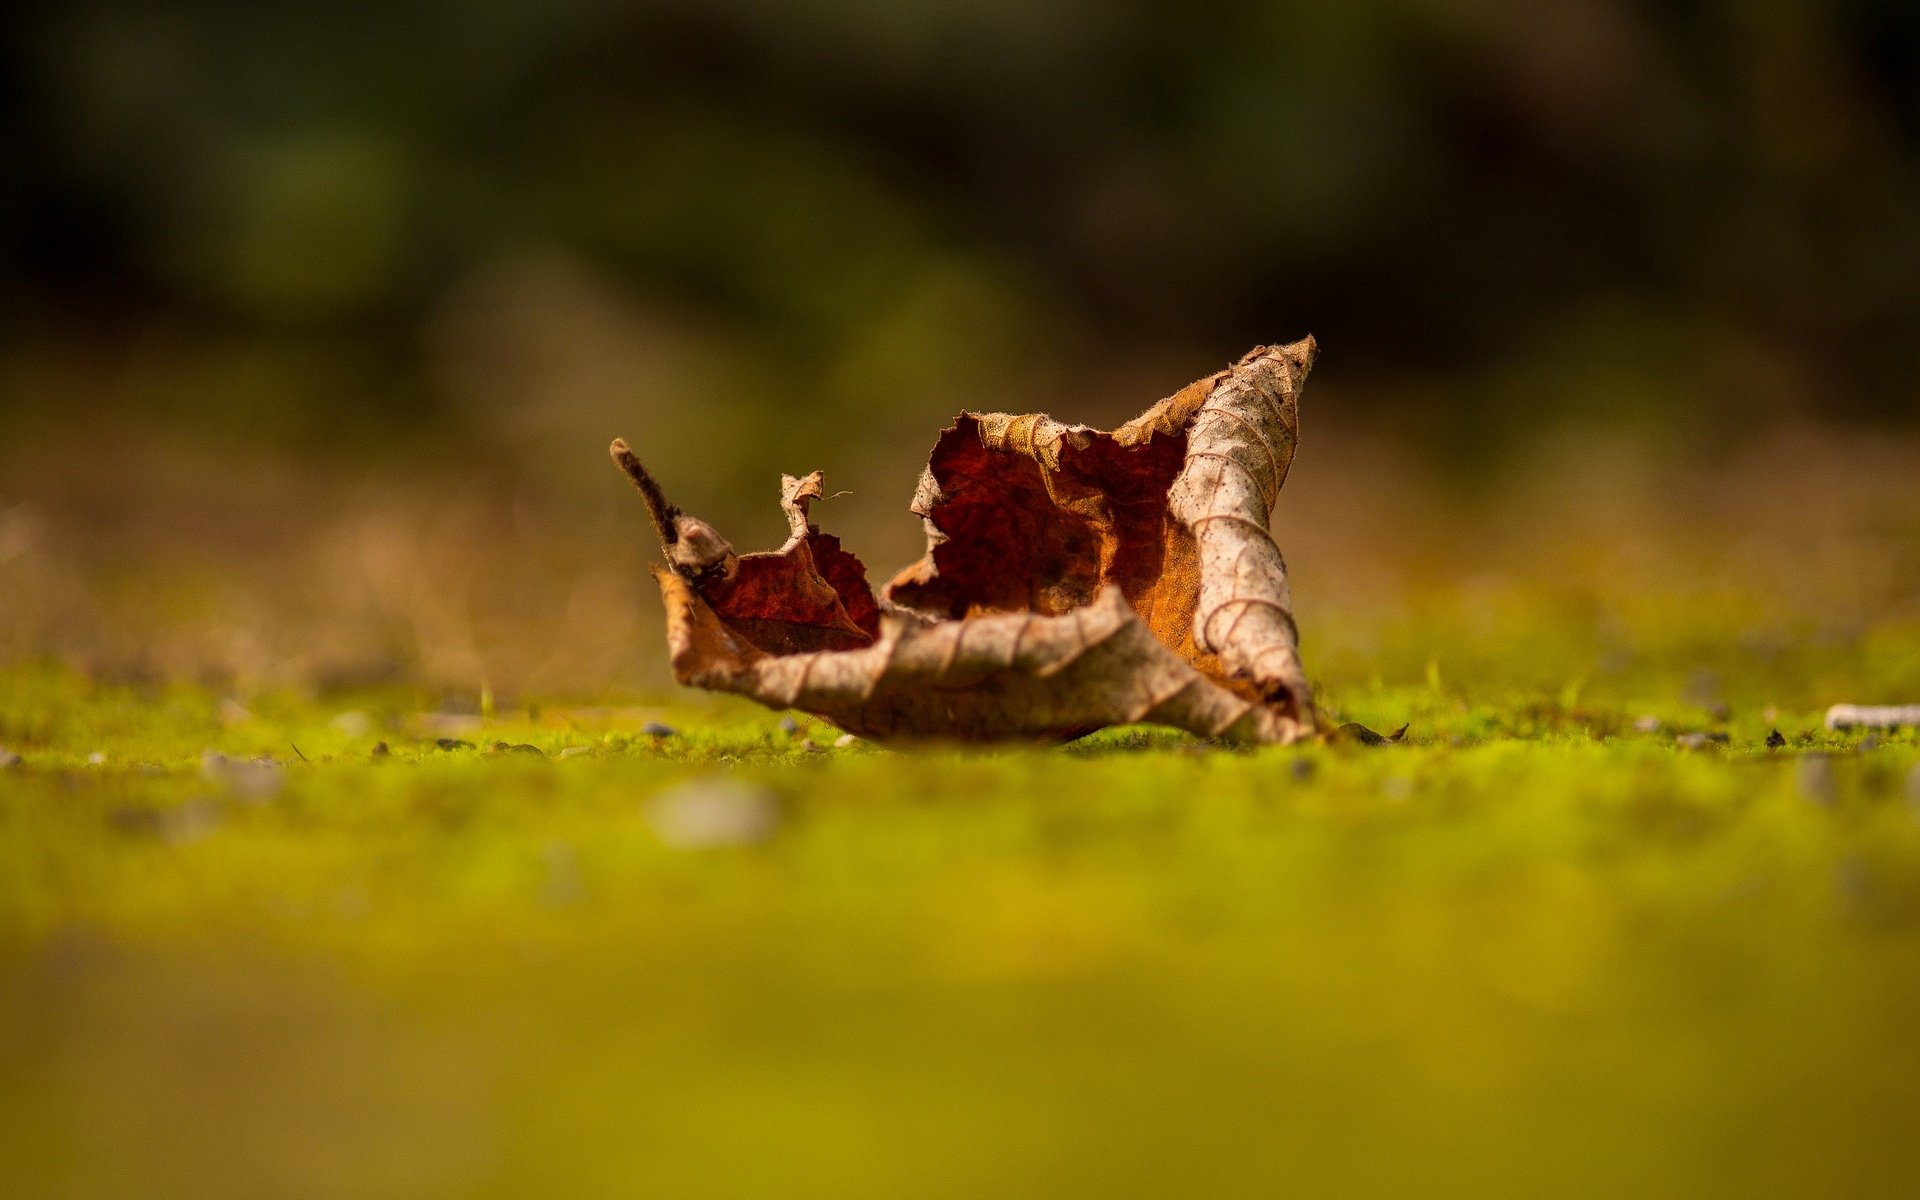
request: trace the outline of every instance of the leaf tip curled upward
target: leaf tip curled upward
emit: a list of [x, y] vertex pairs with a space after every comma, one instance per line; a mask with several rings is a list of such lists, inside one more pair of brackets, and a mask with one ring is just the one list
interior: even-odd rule
[[1249, 365], [1263, 359], [1278, 358], [1285, 363], [1295, 384], [1301, 383], [1314, 364], [1318, 355], [1318, 340], [1310, 332], [1297, 341], [1288, 344], [1256, 347], [1241, 359], [1241, 366]]
[[690, 578], [718, 575], [730, 576], [737, 560], [729, 544], [708, 524], [687, 514], [666, 498], [661, 488], [623, 439], [614, 439], [609, 448], [610, 456], [641, 493], [668, 560], [675, 570]]
[[643, 496], [663, 546], [670, 547], [679, 539], [677, 518], [681, 515], [681, 510], [666, 499], [662, 490], [623, 438], [615, 438], [609, 448], [610, 457], [628, 477]]

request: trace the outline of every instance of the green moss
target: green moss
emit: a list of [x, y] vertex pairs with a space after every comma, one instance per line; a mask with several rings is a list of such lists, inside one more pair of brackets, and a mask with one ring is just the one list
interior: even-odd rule
[[[0, 1185], [6, 1195], [380, 1196], [1893, 1195], [1920, 1173], [1912, 1125], [1920, 1104], [1920, 741], [1824, 733], [1812, 684], [1789, 660], [1718, 662], [1729, 718], [1680, 701], [1685, 671], [1652, 663], [1572, 684], [1578, 663], [1524, 641], [1514, 658], [1480, 664], [1506, 691], [1468, 698], [1466, 672], [1382, 648], [1388, 681], [1334, 680], [1326, 696], [1341, 718], [1412, 729], [1405, 746], [1232, 750], [1157, 731], [1113, 730], [1063, 750], [889, 753], [861, 747], [810, 752], [769, 713], [695, 700], [653, 710], [548, 708], [424, 722], [413, 691], [229, 701], [206, 688], [109, 686], [54, 668], [0, 672], [0, 741], [24, 758], [0, 776]], [[715, 773], [769, 789], [782, 820], [760, 843], [679, 851], [660, 840], [646, 803], [668, 786]], [[1862, 696], [1911, 643], [1821, 661]], [[203, 760], [208, 751], [281, 763], [259, 789]], [[1680, 750], [1672, 724], [1727, 733], [1725, 746]], [[490, 751], [495, 742], [536, 745], [546, 757]]]

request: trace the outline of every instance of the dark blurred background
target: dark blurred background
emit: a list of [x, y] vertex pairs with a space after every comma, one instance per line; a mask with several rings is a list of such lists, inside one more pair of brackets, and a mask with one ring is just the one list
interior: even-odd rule
[[[570, 258], [656, 304], [724, 325], [753, 353], [773, 357], [792, 397], [850, 403], [848, 372], [881, 386], [889, 369], [865, 357], [934, 358], [948, 371], [1030, 369], [1145, 346], [1207, 366], [1251, 344], [1313, 329], [1330, 349], [1329, 370], [1387, 378], [1492, 373], [1500, 382], [1452, 393], [1448, 421], [1471, 429], [1580, 409], [1630, 418], [1764, 418], [1783, 410], [1909, 420], [1920, 407], [1920, 11], [1906, 0], [1508, 3], [1444, 0], [1328, 3], [841, 0], [129, 3], [71, 0], [12, 9], [6, 33], [5, 305], [11, 358], [87, 350], [123, 368], [144, 354], [243, 356], [259, 396], [199, 397], [233, 420], [316, 432], [461, 412], [476, 387], [456, 328], [501, 277]], [[160, 404], [192, 364], [141, 362]], [[1391, 406], [1386, 387], [1356, 392], [1354, 402]], [[10, 416], [34, 396], [9, 386]]]
[[1596, 431], [1698, 463], [1810, 426], [1885, 440], [1920, 414], [1920, 6], [1901, 0], [1209, 2], [1034, 0], [761, 0], [163, 3], [72, 0], [7, 9], [0, 117], [0, 435], [16, 545], [42, 545], [69, 516], [110, 537], [152, 506], [86, 492], [129, 477], [128, 451], [178, 456], [146, 496], [202, 495], [187, 525], [265, 520], [239, 463], [316, 498], [328, 479], [385, 480], [429, 462], [526, 507], [619, 503], [601, 452], [614, 433], [632, 438], [680, 498], [777, 540], [771, 471], [826, 467], [855, 529], [887, 513], [908, 553], [918, 532], [900, 511], [932, 435], [960, 408], [1041, 409], [1096, 424], [1120, 419], [1259, 342], [1317, 334], [1324, 352], [1307, 405], [1309, 428], [1373, 438], [1459, 495], [1525, 468], [1557, 431]]

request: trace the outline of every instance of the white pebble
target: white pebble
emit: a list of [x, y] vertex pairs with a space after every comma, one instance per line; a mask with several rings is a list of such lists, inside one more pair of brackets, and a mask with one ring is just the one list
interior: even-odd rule
[[729, 778], [705, 778], [692, 780], [658, 794], [645, 803], [645, 816], [656, 834], [670, 847], [684, 850], [759, 844], [773, 835], [781, 821], [777, 796], [764, 788]]
[[1828, 730], [1847, 730], [1855, 728], [1892, 729], [1907, 727], [1920, 727], [1920, 704], [1891, 706], [1867, 706], [1847, 704], [1836, 704], [1829, 708], [1825, 721]]

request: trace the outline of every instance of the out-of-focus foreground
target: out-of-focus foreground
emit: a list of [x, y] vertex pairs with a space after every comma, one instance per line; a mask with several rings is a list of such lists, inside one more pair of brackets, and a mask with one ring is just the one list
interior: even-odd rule
[[[830, 746], [832, 732], [729, 706], [423, 712], [411, 691], [375, 688], [318, 704], [285, 694], [234, 698], [191, 685], [100, 685], [54, 670], [0, 672], [0, 728], [21, 750], [0, 784], [0, 1185], [7, 1196], [333, 1197], [1170, 1195], [1733, 1197], [1902, 1194], [1920, 1166], [1911, 1128], [1920, 1088], [1910, 999], [1920, 985], [1920, 739], [1824, 732], [1818, 709], [1754, 701], [1829, 687], [1863, 694], [1913, 676], [1920, 636], [1912, 627], [1811, 658], [1761, 640], [1704, 684], [1671, 646], [1609, 676], [1568, 648], [1556, 604], [1495, 599], [1502, 637], [1408, 685], [1347, 682], [1328, 697], [1349, 717], [1415, 725], [1407, 745], [1233, 752], [1166, 735], [1105, 733], [1074, 749], [904, 755]], [[1538, 674], [1567, 680], [1551, 693], [1492, 681]]]

